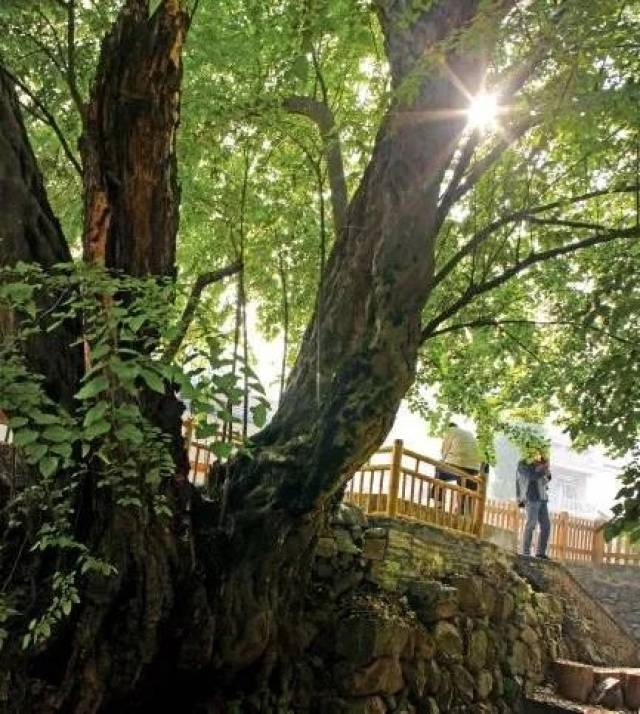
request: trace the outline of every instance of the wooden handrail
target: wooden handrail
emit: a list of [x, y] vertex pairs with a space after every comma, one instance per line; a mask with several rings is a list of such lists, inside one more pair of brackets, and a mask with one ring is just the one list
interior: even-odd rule
[[473, 480], [479, 482], [480, 473], [474, 474], [469, 473], [460, 468], [429, 456], [418, 453], [408, 449], [403, 449], [403, 455], [429, 464], [447, 473], [461, 478]]
[[437, 477], [419, 473], [413, 470], [402, 467], [401, 466], [400, 473], [411, 477], [429, 484], [447, 489], [463, 495], [467, 495], [478, 498], [478, 492], [477, 490], [464, 487], [452, 482], [443, 481]]

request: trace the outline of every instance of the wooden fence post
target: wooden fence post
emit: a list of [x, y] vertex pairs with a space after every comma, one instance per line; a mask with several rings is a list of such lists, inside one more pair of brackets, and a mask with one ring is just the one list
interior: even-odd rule
[[568, 512], [564, 511], [558, 515], [558, 538], [557, 549], [558, 559], [565, 562], [567, 555], [568, 529], [568, 524], [569, 516]]
[[478, 537], [482, 537], [485, 513], [487, 493], [487, 478], [486, 474], [479, 473], [478, 476], [479, 480], [478, 489], [479, 495], [476, 522], [474, 532]]
[[184, 420], [185, 428], [184, 439], [184, 443], [185, 449], [189, 452], [193, 438], [194, 425], [192, 417], [189, 417]]
[[397, 512], [397, 503], [400, 484], [401, 465], [403, 449], [403, 441], [397, 438], [394, 442], [391, 454], [391, 466], [389, 492], [387, 503], [387, 516], [395, 516]]
[[607, 521], [596, 521], [594, 525], [592, 552], [592, 562], [595, 564], [602, 564], [604, 561], [605, 541], [604, 536], [604, 526]]

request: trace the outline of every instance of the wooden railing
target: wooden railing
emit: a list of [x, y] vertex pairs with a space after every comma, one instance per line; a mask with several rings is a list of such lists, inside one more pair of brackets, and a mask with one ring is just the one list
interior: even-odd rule
[[[395, 440], [393, 447], [382, 447], [347, 483], [344, 499], [361, 507], [367, 514], [397, 516], [482, 536], [484, 530], [494, 529], [510, 535], [514, 548], [522, 541], [525, 517], [524, 510], [518, 508], [516, 503], [486, 499], [486, 479], [480, 474], [472, 476], [461, 470], [405, 448], [401, 440]], [[626, 537], [618, 537], [606, 543], [604, 536], [604, 522], [580, 517], [561, 512], [551, 514], [551, 530], [548, 547], [549, 556], [560, 561], [640, 566], [640, 545], [632, 545]], [[435, 478], [436, 468], [457, 477], [457, 482], [447, 482]], [[537, 545], [537, 529], [532, 547]]]
[[[604, 544], [602, 532], [597, 530], [600, 522], [593, 520], [570, 515], [566, 512], [550, 513], [551, 529], [548, 546], [548, 553], [552, 558], [565, 561], [586, 561], [603, 562], [597, 558], [601, 539]], [[518, 508], [516, 502], [507, 502], [488, 499], [485, 508], [485, 525], [515, 533], [518, 544], [522, 539], [525, 521], [525, 510]], [[533, 549], [537, 547], [538, 532], [534, 534]]]
[[[514, 502], [486, 499], [486, 478], [479, 474], [471, 475], [455, 467], [405, 448], [401, 440], [395, 440], [393, 447], [383, 447], [348, 481], [344, 500], [357, 504], [368, 514], [401, 517], [482, 536], [484, 525], [513, 535], [513, 543], [520, 543], [524, 526], [524, 511]], [[551, 557], [562, 561], [589, 562], [600, 564], [640, 566], [640, 544], [632, 544], [627, 537], [621, 536], [606, 542], [604, 535], [604, 522], [561, 513], [551, 513], [551, 530], [548, 552]], [[190, 463], [189, 481], [199, 486], [206, 485], [210, 468], [217, 459], [208, 440], [194, 440], [192, 422], [185, 420], [184, 435]], [[5, 415], [0, 410], [0, 443], [11, 443], [12, 439]], [[436, 468], [456, 477], [456, 482], [435, 479]], [[241, 442], [241, 435], [233, 434], [232, 441], [238, 446]]]
[[[462, 470], [405, 448], [401, 440], [396, 440], [393, 446], [380, 449], [348, 482], [345, 492], [345, 500], [360, 506], [369, 514], [399, 516], [479, 535], [483, 524], [485, 499], [485, 478], [479, 474], [469, 474]], [[457, 481], [446, 481], [436, 478], [436, 468], [446, 473]]]
[[[606, 542], [604, 535], [604, 528], [606, 521], [585, 518], [572, 515], [567, 512], [552, 512], [550, 516], [551, 524], [548, 552], [551, 557], [562, 561], [577, 562], [592, 562], [598, 564], [640, 565], [640, 544], [632, 544], [627, 537], [621, 536]], [[511, 532], [516, 534], [517, 542], [521, 542], [524, 528], [525, 516], [524, 510], [518, 508], [516, 503], [488, 499], [485, 506], [485, 525]], [[534, 536], [533, 548], [537, 546], [537, 532]]]

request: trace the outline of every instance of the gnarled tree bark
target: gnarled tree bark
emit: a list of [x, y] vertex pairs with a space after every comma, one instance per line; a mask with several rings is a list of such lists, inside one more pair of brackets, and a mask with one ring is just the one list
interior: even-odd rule
[[[156, 521], [143, 522], [117, 506], [99, 513], [88, 537], [93, 548], [117, 566], [118, 575], [104, 583], [90, 583], [77, 616], [53, 644], [64, 667], [36, 666], [27, 681], [41, 680], [22, 711], [83, 712], [147, 711], [173, 703], [183, 711], [195, 711], [196, 704], [224, 700], [225, 694], [259, 687], [270, 676], [286, 630], [304, 589], [305, 575], [325, 509], [344, 476], [368, 457], [386, 435], [400, 401], [413, 380], [421, 338], [420, 317], [432, 283], [439, 193], [465, 121], [460, 111], [466, 99], [459, 82], [472, 94], [480, 84], [482, 67], [475, 50], [453, 42], [442, 57], [441, 41], [471, 25], [481, 0], [440, 0], [415, 13], [408, 2], [377, 1], [375, 5], [384, 32], [395, 97], [379, 131], [371, 159], [349, 208], [328, 262], [322, 286], [321, 310], [313, 316], [280, 407], [269, 427], [257, 437], [254, 458], [241, 457], [231, 464], [217, 501], [205, 502], [192, 493], [185, 514], [189, 529], [168, 531]], [[164, 0], [151, 18], [145, 0], [128, 0], [103, 46], [96, 83], [86, 113], [87, 128], [82, 145], [85, 197], [85, 259], [134, 275], [173, 276], [179, 200], [175, 158], [175, 134], [179, 120], [180, 55], [188, 20], [178, 0]], [[158, 423], [175, 438], [178, 474], [185, 472], [184, 453], [179, 454], [179, 410], [168, 396], [166, 403], [154, 406]], [[324, 349], [319, 402], [316, 398], [316, 341], [321, 332]], [[18, 178], [21, 191], [31, 192], [27, 178]]]
[[[2, 221], [0, 229], [0, 267], [7, 267], [19, 262], [36, 263], [44, 268], [60, 263], [71, 261], [71, 256], [59, 222], [55, 216], [48, 201], [42, 177], [26, 133], [12, 81], [0, 65], [0, 205], [2, 209]], [[45, 386], [50, 396], [67, 407], [71, 405], [82, 371], [82, 352], [71, 344], [77, 337], [77, 326], [66, 324], [52, 333], [31, 337], [27, 349], [27, 357], [33, 370], [45, 376]], [[14, 315], [0, 316], [0, 332], [13, 329]]]

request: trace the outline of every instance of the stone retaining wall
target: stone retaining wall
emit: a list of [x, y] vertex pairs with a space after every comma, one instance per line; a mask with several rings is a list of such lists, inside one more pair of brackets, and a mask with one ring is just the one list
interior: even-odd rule
[[605, 643], [595, 641], [588, 623], [583, 623], [572, 604], [555, 595], [537, 591], [514, 570], [514, 556], [475, 538], [409, 522], [368, 519], [356, 508], [342, 505], [335, 519], [318, 540], [311, 591], [300, 627], [291, 634], [301, 653], [284, 678], [288, 681], [289, 709], [261, 707], [260, 711], [320, 712], [324, 714], [381, 714], [388, 712], [435, 714], [442, 712], [521, 712], [524, 691], [544, 681], [551, 662], [558, 657], [572, 658], [595, 653], [595, 660], [605, 653]]

